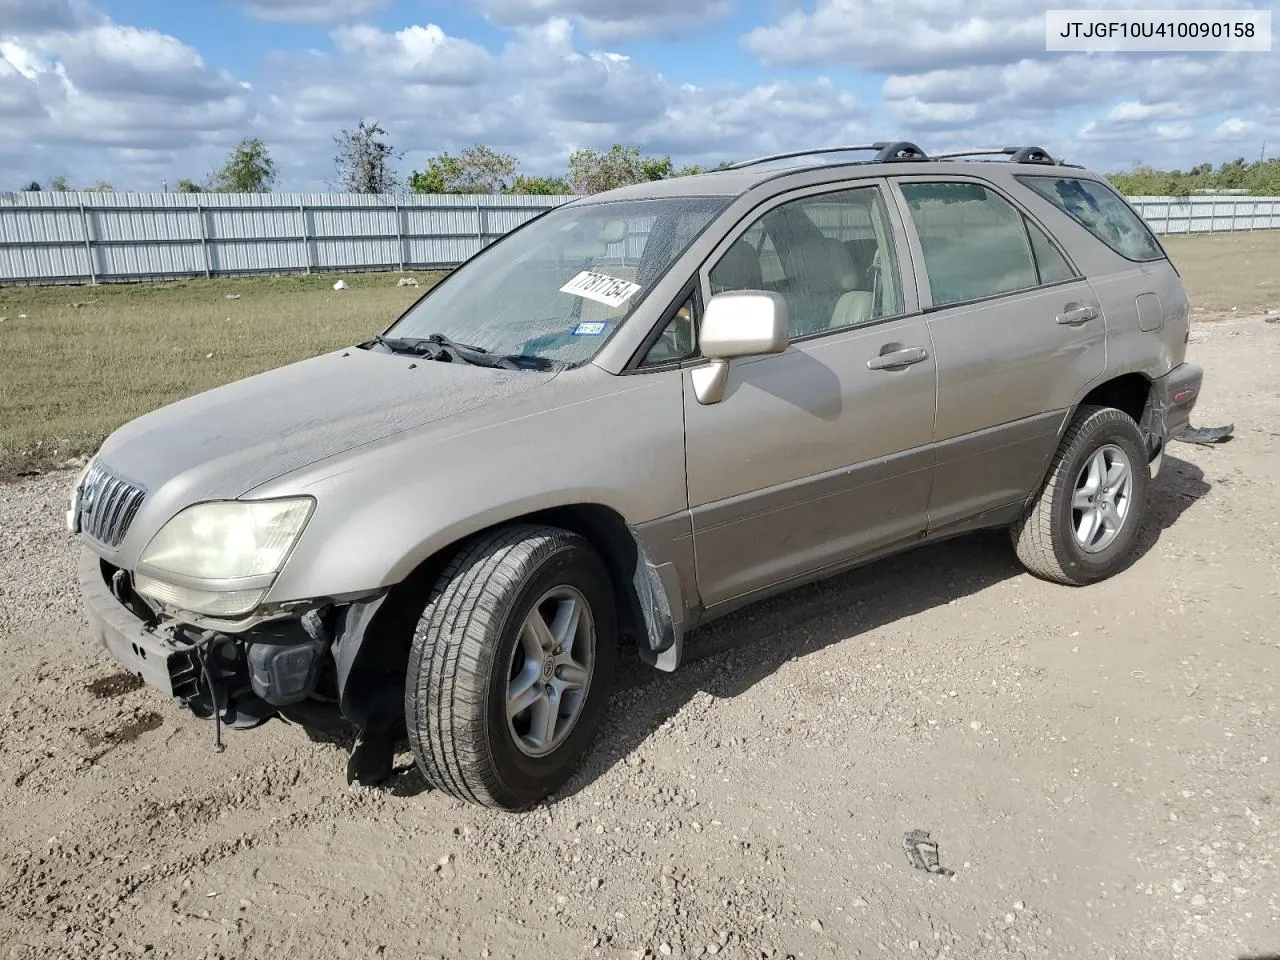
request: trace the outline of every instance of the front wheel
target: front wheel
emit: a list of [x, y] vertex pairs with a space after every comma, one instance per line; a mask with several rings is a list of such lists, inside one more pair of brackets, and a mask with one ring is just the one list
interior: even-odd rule
[[558, 528], [520, 525], [482, 535], [463, 547], [440, 576], [415, 630], [408, 667], [405, 706], [410, 742], [419, 768], [435, 787], [461, 799], [510, 810], [525, 809], [561, 787], [575, 770], [592, 741], [607, 705], [616, 655], [616, 630], [612, 586], [603, 562], [585, 539]]
[[1104, 579], [1124, 569], [1134, 548], [1146, 508], [1150, 478], [1145, 443], [1134, 420], [1122, 411], [1110, 407], [1082, 406], [1065, 433], [1040, 493], [1010, 531], [1018, 558], [1029, 571], [1046, 579], [1069, 585], [1083, 585]]

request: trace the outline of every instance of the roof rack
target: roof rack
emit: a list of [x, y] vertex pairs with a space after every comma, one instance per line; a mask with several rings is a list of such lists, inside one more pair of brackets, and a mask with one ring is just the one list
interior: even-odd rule
[[966, 151], [937, 155], [931, 158], [937, 160], [963, 158], [981, 156], [1008, 156], [1013, 163], [1032, 163], [1053, 165], [1058, 162], [1043, 149], [1035, 146], [1024, 146], [1022, 147], [1006, 147], [999, 149], [989, 149]]
[[877, 151], [872, 162], [882, 162], [929, 159], [924, 152], [914, 144], [905, 142], [878, 142], [870, 145], [842, 146], [797, 150], [760, 157], [732, 164], [724, 169], [740, 169], [778, 160], [840, 152], [856, 152]]

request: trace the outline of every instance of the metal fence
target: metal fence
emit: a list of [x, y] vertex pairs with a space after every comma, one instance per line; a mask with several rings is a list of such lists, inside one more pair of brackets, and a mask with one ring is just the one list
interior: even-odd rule
[[1280, 229], [1280, 197], [1201, 196], [1191, 197], [1153, 197], [1139, 196], [1128, 198], [1156, 233], [1166, 235], [1275, 229]]
[[573, 197], [412, 195], [47, 193], [0, 194], [0, 283], [95, 282], [274, 273], [442, 268], [455, 266], [495, 239], [547, 209]]
[[[488, 243], [541, 212], [574, 198], [500, 195], [468, 196], [428, 195], [51, 193], [0, 193], [0, 283], [98, 282], [271, 273], [447, 268], [462, 262]], [[1212, 197], [1135, 197], [1130, 199], [1158, 234], [1181, 234], [1280, 228], [1280, 198]]]

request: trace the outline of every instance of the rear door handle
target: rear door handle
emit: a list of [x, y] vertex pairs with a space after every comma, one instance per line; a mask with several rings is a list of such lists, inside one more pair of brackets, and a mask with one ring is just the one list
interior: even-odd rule
[[871, 370], [889, 370], [898, 369], [927, 360], [928, 354], [923, 347], [913, 346], [882, 354], [867, 361], [867, 367]]
[[1095, 308], [1089, 305], [1067, 304], [1062, 313], [1057, 315], [1056, 322], [1061, 325], [1072, 325], [1081, 324], [1096, 318], [1098, 314]]

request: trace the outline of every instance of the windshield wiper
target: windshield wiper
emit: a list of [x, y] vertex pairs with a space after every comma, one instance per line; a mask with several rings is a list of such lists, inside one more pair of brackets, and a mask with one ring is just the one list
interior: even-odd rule
[[378, 343], [394, 353], [405, 354], [446, 362], [457, 361], [476, 366], [503, 369], [560, 370], [566, 366], [557, 361], [534, 356], [518, 355], [492, 355], [486, 348], [459, 343], [442, 334], [436, 333], [423, 338], [404, 338], [388, 337], [378, 333], [366, 346]]
[[485, 348], [460, 344], [441, 334], [433, 334], [423, 338], [407, 338], [389, 337], [378, 333], [369, 344], [380, 344], [392, 352], [449, 361], [456, 359], [466, 362], [475, 362], [478, 358], [485, 357], [488, 352]]

